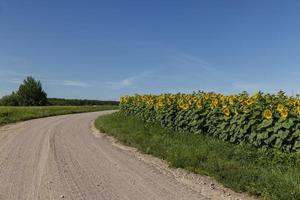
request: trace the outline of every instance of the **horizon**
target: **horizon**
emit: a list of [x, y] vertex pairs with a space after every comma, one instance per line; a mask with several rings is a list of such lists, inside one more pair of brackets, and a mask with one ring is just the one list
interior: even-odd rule
[[[213, 91], [209, 91], [197, 90], [199, 91], [183, 92], [165, 93], [163, 94], [188, 94], [204, 92], [205, 93], [211, 93], [228, 95], [238, 95], [246, 92], [248, 95], [252, 96], [260, 92], [264, 93], [262, 94], [278, 95], [278, 93], [284, 92], [285, 95], [289, 96], [296, 97], [300, 94], [295, 93], [292, 91], [291, 95], [288, 94], [284, 91], [280, 90], [273, 92], [265, 92], [261, 90], [260, 90], [249, 92], [245, 90], [237, 93], [220, 93]], [[76, 100], [86, 100], [105, 101], [119, 101], [122, 96], [118, 97], [120, 98], [112, 99], [100, 99], [82, 98], [68, 98], [51, 96], [47, 96], [48, 99], [57, 99]], [[160, 95], [161, 93], [154, 94], [152, 93], [138, 93], [140, 94], [135, 93], [137, 94], [127, 95], [122, 95], [125, 96], [129, 96], [142, 95], [140, 96], [147, 95], [152, 95], [157, 96], [155, 95]], [[3, 96], [8, 96], [13, 93], [17, 93], [18, 92], [18, 88], [15, 88], [17, 89], [10, 92], [12, 93], [1, 96], [1, 94], [0, 93], [0, 98], [5, 97]], [[23, 81], [20, 80], [18, 87], [22, 84], [24, 84], [24, 83], [25, 78]], [[35, 79], [37, 80], [35, 81], [41, 81], [39, 80]], [[42, 81], [41, 84], [43, 85]], [[46, 91], [45, 91], [46, 93], [48, 92]]]
[[118, 100], [121, 95], [175, 93], [190, 93], [194, 91], [209, 91], [226, 94], [236, 94], [246, 90], [251, 94], [257, 91], [275, 93], [282, 90], [288, 95], [300, 94], [300, 59], [298, 55], [300, 51], [300, 1], [240, 1], [236, 0], [226, 1], [172, 1], [172, 3], [157, 1], [127, 1], [115, 0], [107, 2], [92, 1], [88, 3], [68, 1], [33, 1], [0, 0], [0, 97], [15, 91], [26, 76], [31, 76], [40, 81], [50, 98]]

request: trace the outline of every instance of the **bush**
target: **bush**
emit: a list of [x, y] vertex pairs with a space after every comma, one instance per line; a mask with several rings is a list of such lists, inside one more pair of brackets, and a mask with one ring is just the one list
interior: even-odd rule
[[20, 101], [20, 99], [18, 95], [14, 92], [10, 95], [9, 95], [2, 97], [2, 99], [0, 101], [0, 105], [3, 106], [18, 106]]

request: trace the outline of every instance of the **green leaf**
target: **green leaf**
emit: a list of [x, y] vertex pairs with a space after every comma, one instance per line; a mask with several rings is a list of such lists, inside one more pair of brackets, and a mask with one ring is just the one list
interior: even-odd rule
[[273, 121], [274, 120], [263, 120], [263, 122], [259, 125], [258, 129], [259, 127], [259, 129], [266, 128], [272, 125]]
[[292, 134], [295, 136], [300, 138], [300, 130], [298, 129]]
[[275, 133], [279, 131], [278, 130], [282, 128], [282, 123], [278, 122], [274, 125], [274, 127], [273, 128]]
[[249, 124], [249, 123], [245, 125], [244, 128], [246, 131], [250, 128], [251, 124]]
[[268, 132], [263, 132], [257, 135], [258, 140], [259, 139], [262, 140], [268, 138]]
[[251, 125], [252, 125], [256, 123], [256, 120], [252, 119], [251, 119], [248, 124]]
[[230, 129], [231, 131], [235, 131], [236, 127], [236, 124], [233, 124]]
[[257, 136], [257, 133], [253, 132], [249, 135], [249, 139], [252, 140]]
[[269, 144], [276, 139], [276, 135], [274, 134], [270, 136], [270, 137], [263, 141], [267, 144]]
[[293, 148], [293, 149], [298, 150], [296, 149], [300, 149], [300, 141], [298, 140], [297, 140], [294, 145]]
[[276, 148], [281, 148], [282, 144], [282, 139], [281, 138], [277, 138], [274, 146]]
[[287, 129], [290, 129], [294, 124], [293, 120], [289, 119], [289, 120], [283, 123], [282, 126]]
[[225, 122], [224, 122], [220, 124], [220, 128], [223, 129], [226, 127], [227, 123]]
[[277, 136], [283, 140], [289, 135], [289, 131], [284, 131], [280, 130], [277, 135], [279, 135]]
[[258, 111], [256, 111], [252, 114], [255, 116], [258, 116], [262, 114]]

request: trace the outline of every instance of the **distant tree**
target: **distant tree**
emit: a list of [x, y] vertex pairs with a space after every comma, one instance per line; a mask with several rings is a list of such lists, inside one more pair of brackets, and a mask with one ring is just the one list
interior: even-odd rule
[[18, 95], [14, 92], [13, 91], [11, 95], [3, 96], [0, 101], [0, 105], [5, 106], [18, 106], [19, 104], [20, 99]]
[[35, 79], [31, 77], [27, 77], [19, 87], [19, 89], [17, 92], [17, 94], [19, 98], [19, 105], [26, 106], [42, 106], [47, 105], [47, 95], [45, 91], [43, 90], [41, 82], [36, 80]]

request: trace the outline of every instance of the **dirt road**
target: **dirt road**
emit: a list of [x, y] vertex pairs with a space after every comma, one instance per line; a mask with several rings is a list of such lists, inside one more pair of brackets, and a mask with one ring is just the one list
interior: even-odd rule
[[177, 180], [173, 175], [166, 170], [161, 170], [146, 162], [142, 159], [138, 159], [132, 152], [113, 145], [111, 141], [104, 136], [96, 136], [92, 130], [92, 122], [97, 116], [111, 112], [111, 111], [98, 112], [61, 116], [38, 119], [6, 126], [0, 128], [0, 199], [7, 200], [12, 199], [16, 200], [55, 199], [60, 199], [113, 200], [117, 199], [140, 200], [156, 199], [159, 200], [173, 200], [177, 199], [200, 200], [208, 198], [187, 184]]

